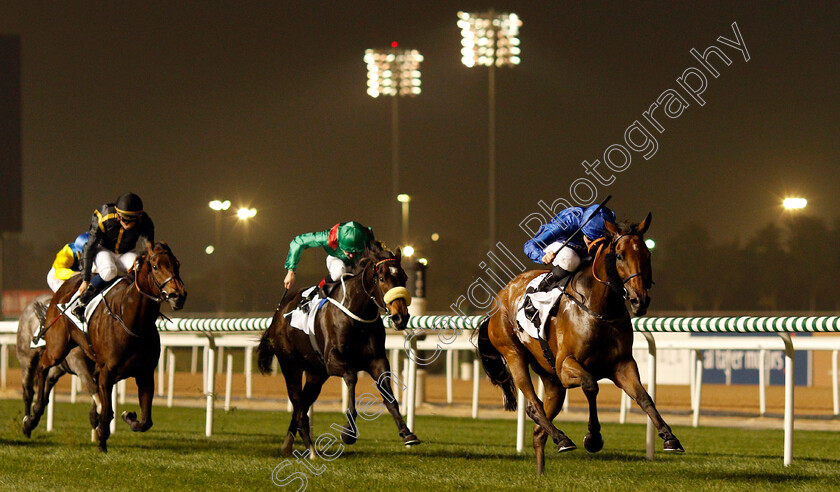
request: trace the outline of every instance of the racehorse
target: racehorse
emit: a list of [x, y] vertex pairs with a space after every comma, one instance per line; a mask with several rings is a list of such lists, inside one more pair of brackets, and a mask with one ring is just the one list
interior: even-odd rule
[[[278, 305], [270, 326], [262, 335], [258, 349], [259, 368], [264, 375], [270, 373], [272, 358], [277, 356], [293, 406], [293, 414], [281, 452], [285, 457], [292, 452], [296, 432], [300, 434], [306, 448], [314, 455], [308, 411], [319, 395], [323, 384], [331, 376], [342, 377], [349, 391], [349, 404], [347, 409], [348, 431], [340, 433], [343, 442], [349, 445], [357, 440], [355, 393], [358, 371], [363, 370], [371, 375], [406, 445], [420, 444], [419, 440], [404, 423], [392, 391], [390, 368], [385, 349], [385, 330], [379, 314], [380, 308], [387, 310], [395, 327], [400, 330], [407, 326], [410, 296], [405, 286], [407, 276], [401, 266], [401, 252], [391, 253], [376, 241], [360, 261], [355, 274], [345, 274], [341, 283], [330, 295], [331, 300], [322, 307], [316, 315], [314, 333], [311, 337], [302, 331], [292, 327], [283, 315], [297, 307], [301, 300], [301, 292], [295, 292], [287, 302]], [[301, 383], [304, 373], [306, 377], [305, 388]]]
[[[31, 418], [31, 410], [34, 393], [35, 378], [43, 347], [32, 348], [30, 343], [33, 337], [45, 321], [47, 306], [52, 298], [52, 294], [43, 294], [32, 300], [24, 309], [19, 320], [16, 344], [16, 354], [21, 367], [21, 377], [25, 412], [24, 419]], [[97, 403], [98, 393], [97, 385], [92, 375], [93, 371], [93, 363], [86, 357], [81, 349], [77, 347], [72, 349], [62, 363], [51, 368], [47, 374], [45, 394], [49, 394], [55, 384], [64, 374], [69, 373], [79, 376], [92, 398], [90, 417], [91, 426], [95, 428], [98, 421]]]
[[[535, 450], [538, 475], [544, 472], [544, 448], [549, 435], [557, 445], [560, 452], [576, 449], [575, 444], [552, 423], [559, 411], [568, 388], [581, 387], [589, 403], [588, 432], [584, 438], [584, 445], [588, 452], [596, 452], [604, 447], [597, 412], [598, 379], [608, 378], [624, 391], [648, 414], [664, 441], [664, 450], [683, 452], [683, 447], [662, 418], [640, 381], [637, 365], [632, 355], [633, 331], [625, 300], [629, 300], [633, 316], [645, 315], [650, 301], [648, 291], [653, 284], [649, 251], [642, 237], [652, 221], [650, 213], [639, 225], [618, 225], [606, 222], [606, 236], [589, 246], [596, 251], [591, 267], [578, 272], [570, 281], [547, 330], [547, 352], [539, 341], [521, 332], [517, 326], [516, 311], [530, 281], [543, 271], [527, 271], [517, 276], [498, 294], [493, 314], [481, 322], [478, 332], [478, 347], [484, 369], [492, 382], [503, 389], [506, 410], [516, 410], [515, 388], [521, 389], [527, 401], [527, 413], [535, 422], [533, 444]], [[528, 366], [544, 381], [545, 401], [540, 401], [535, 392]]]
[[179, 262], [166, 243], [160, 242], [153, 246], [147, 245], [146, 251], [136, 259], [133, 270], [134, 274], [124, 278], [114, 285], [94, 312], [89, 316], [88, 327], [89, 345], [84, 334], [67, 317], [60, 314], [56, 304], [70, 300], [78, 288], [82, 277], [74, 277], [64, 283], [54, 296], [47, 313], [47, 320], [55, 320], [44, 335], [46, 346], [38, 367], [39, 393], [32, 418], [24, 421], [24, 432], [28, 434], [37, 424], [48, 401], [44, 381], [50, 368], [63, 361], [72, 347], [77, 344], [95, 364], [99, 396], [102, 406], [96, 431], [100, 451], [106, 452], [113, 410], [111, 398], [113, 385], [124, 378], [135, 377], [142, 417], [138, 422], [136, 412], [122, 412], [122, 419], [135, 431], [144, 432], [152, 427], [151, 409], [154, 392], [154, 372], [160, 353], [160, 339], [155, 323], [160, 314], [160, 304], [166, 300], [174, 310], [183, 308], [187, 293], [179, 274]]

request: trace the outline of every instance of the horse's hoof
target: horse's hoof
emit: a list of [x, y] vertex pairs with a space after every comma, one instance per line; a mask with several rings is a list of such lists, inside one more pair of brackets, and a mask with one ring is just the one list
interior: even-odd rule
[[28, 438], [31, 438], [31, 433], [32, 429], [30, 424], [31, 420], [29, 416], [24, 416], [23, 419], [22, 429], [22, 433]]
[[566, 436], [564, 434], [558, 443], [558, 453], [576, 450], [577, 446]]
[[412, 432], [404, 437], [404, 444], [407, 446], [411, 446], [420, 444], [421, 442]]
[[673, 438], [664, 442], [664, 451], [671, 452], [684, 453], [685, 451], [680, 442], [677, 438]]
[[107, 453], [107, 446], [103, 444], [100, 444], [98, 448], [101, 453]]
[[600, 433], [594, 434], [588, 433], [584, 439], [584, 446], [587, 451], [591, 453], [595, 453], [599, 451], [603, 448], [604, 442], [602, 435]]
[[358, 439], [354, 436], [349, 435], [342, 433], [341, 438], [344, 444], [350, 445], [354, 444], [357, 440]]
[[135, 421], [136, 421], [136, 413], [134, 412], [123, 411], [121, 415], [122, 420], [126, 423], [130, 425]]

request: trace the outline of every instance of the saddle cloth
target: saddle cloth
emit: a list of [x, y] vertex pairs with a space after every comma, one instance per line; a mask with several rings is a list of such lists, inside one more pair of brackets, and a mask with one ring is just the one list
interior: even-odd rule
[[[517, 301], [517, 308], [516, 319], [520, 329], [533, 338], [538, 339], [545, 339], [545, 331], [549, 318], [549, 314], [562, 295], [562, 291], [560, 287], [555, 288], [548, 292], [540, 292], [536, 290], [542, 280], [549, 273], [544, 273], [536, 277], [530, 281], [526, 289], [526, 293]], [[530, 298], [532, 304], [536, 311], [529, 317], [525, 312], [524, 307], [526, 298]]]
[[313, 286], [301, 292], [302, 300], [298, 307], [283, 315], [292, 327], [302, 331], [306, 334], [311, 336], [314, 332], [315, 317], [319, 309], [327, 302], [327, 298], [321, 298], [319, 294], [313, 295], [313, 292], [319, 287]]
[[[64, 311], [64, 315], [73, 322], [75, 326], [87, 334], [87, 322], [84, 323], [73, 315], [72, 311], [78, 303], [78, 297], [70, 303], [61, 303], [57, 304], [58, 311]], [[85, 316], [86, 320], [89, 320], [104, 297], [112, 288], [125, 279], [124, 277], [121, 277], [108, 286], [91, 300], [86, 307], [85, 312]]]

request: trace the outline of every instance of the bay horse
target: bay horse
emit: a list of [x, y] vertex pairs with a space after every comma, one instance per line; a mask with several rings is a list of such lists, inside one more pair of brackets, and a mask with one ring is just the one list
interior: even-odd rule
[[88, 319], [89, 344], [85, 334], [58, 310], [57, 303], [69, 301], [74, 295], [81, 281], [81, 276], [74, 277], [64, 283], [55, 294], [47, 312], [47, 320], [55, 320], [44, 335], [46, 346], [38, 367], [39, 392], [32, 417], [24, 421], [24, 433], [28, 435], [38, 422], [48, 401], [44, 381], [51, 367], [61, 363], [75, 345], [79, 346], [88, 358], [95, 362], [95, 373], [98, 378], [98, 395], [102, 405], [96, 432], [100, 451], [106, 452], [113, 410], [111, 398], [113, 385], [124, 378], [135, 377], [142, 417], [139, 421], [135, 412], [123, 412], [121, 416], [133, 431], [145, 432], [153, 426], [151, 413], [155, 382], [154, 373], [160, 354], [160, 339], [155, 323], [160, 314], [160, 304], [166, 300], [174, 310], [181, 310], [188, 295], [179, 274], [180, 263], [167, 244], [160, 242], [151, 247], [147, 242], [146, 250], [135, 262], [132, 275], [122, 278], [107, 294]]
[[[31, 348], [31, 342], [33, 337], [44, 324], [48, 305], [54, 294], [42, 294], [33, 299], [24, 309], [19, 320], [16, 343], [16, 354], [21, 367], [21, 374], [22, 392], [25, 409], [24, 419], [31, 418], [31, 411], [35, 388], [35, 380], [37, 369], [44, 347]], [[62, 376], [68, 373], [76, 375], [80, 378], [92, 399], [90, 414], [91, 426], [95, 428], [98, 420], [97, 404], [98, 392], [98, 387], [93, 375], [94, 368], [92, 361], [88, 359], [80, 348], [76, 347], [72, 349], [62, 363], [50, 368], [47, 376], [45, 393], [49, 394], [56, 383]]]
[[[388, 410], [392, 416], [405, 445], [420, 444], [419, 440], [404, 423], [392, 391], [390, 368], [385, 349], [385, 329], [379, 314], [381, 307], [389, 312], [391, 321], [398, 330], [406, 329], [409, 317], [407, 306], [410, 302], [410, 295], [405, 287], [407, 276], [401, 265], [401, 252], [392, 253], [376, 241], [364, 254], [357, 267], [355, 274], [345, 274], [340, 285], [330, 295], [331, 300], [320, 309], [316, 316], [313, 337], [291, 326], [283, 315], [297, 307], [301, 301], [301, 292], [296, 292], [278, 306], [269, 327], [262, 335], [258, 349], [258, 365], [263, 374], [270, 374], [272, 358], [276, 356], [283, 374], [293, 407], [293, 415], [280, 453], [287, 457], [292, 451], [296, 433], [300, 434], [305, 447], [314, 456], [308, 411], [319, 395], [324, 382], [331, 376], [342, 377], [349, 391], [349, 403], [346, 413], [349, 431], [340, 433], [343, 442], [349, 445], [357, 440], [355, 393], [358, 372], [364, 370], [372, 376]], [[302, 375], [307, 381], [302, 389]]]
[[[683, 447], [662, 418], [640, 381], [637, 365], [632, 355], [633, 331], [625, 300], [629, 300], [633, 316], [645, 315], [650, 301], [648, 291], [653, 284], [649, 251], [642, 237], [652, 222], [650, 213], [639, 225], [617, 225], [606, 221], [606, 236], [589, 246], [597, 251], [591, 264], [574, 275], [569, 282], [546, 331], [549, 352], [544, 352], [541, 342], [519, 330], [515, 313], [530, 281], [545, 271], [527, 271], [514, 278], [497, 296], [493, 314], [481, 322], [477, 336], [477, 345], [485, 371], [493, 383], [503, 389], [506, 410], [515, 410], [517, 403], [515, 389], [521, 390], [527, 401], [527, 413], [535, 422], [533, 442], [538, 474], [544, 473], [544, 447], [549, 436], [561, 452], [577, 449], [575, 444], [552, 423], [563, 403], [567, 389], [581, 386], [589, 403], [588, 432], [584, 438], [584, 448], [593, 453], [603, 448], [597, 411], [598, 380], [608, 378], [632, 398], [650, 418], [664, 442], [665, 451], [684, 452]], [[542, 379], [545, 389], [545, 402], [539, 400], [532, 384], [529, 367]]]

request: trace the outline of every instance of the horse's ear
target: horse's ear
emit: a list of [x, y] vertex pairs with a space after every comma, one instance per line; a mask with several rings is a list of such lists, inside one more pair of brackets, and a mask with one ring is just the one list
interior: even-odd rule
[[613, 222], [608, 221], [604, 221], [604, 225], [607, 232], [608, 232], [610, 236], [613, 236], [618, 234], [618, 229], [617, 225]]
[[146, 240], [145, 243], [145, 249], [148, 254], [152, 254], [153, 252], [154, 246], [150, 241]]
[[394, 255], [398, 263], [401, 263], [401, 256], [402, 258], [401, 248], [398, 247], [394, 253]]
[[644, 235], [645, 233], [648, 229], [650, 225], [652, 218], [652, 216], [650, 212], [649, 212], [645, 218], [637, 227], [639, 234]]

